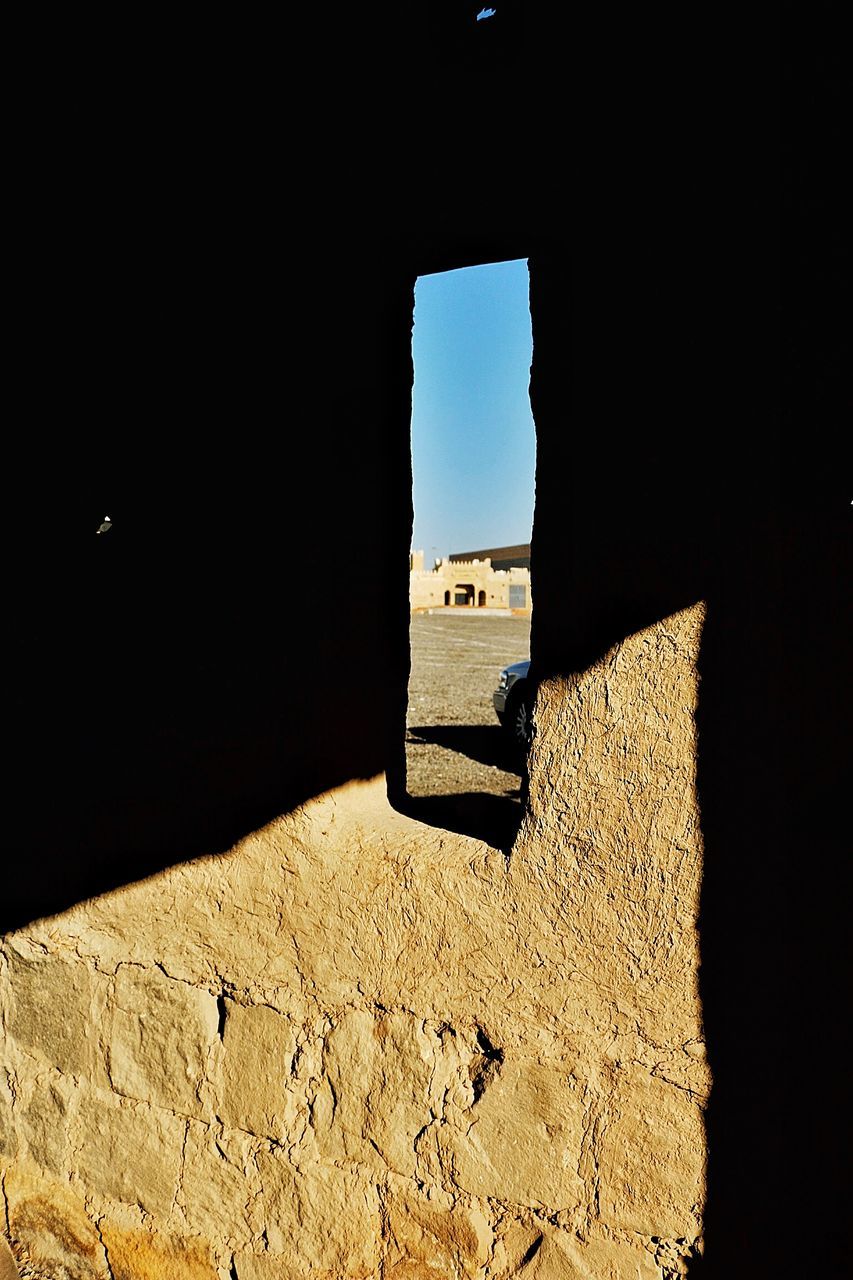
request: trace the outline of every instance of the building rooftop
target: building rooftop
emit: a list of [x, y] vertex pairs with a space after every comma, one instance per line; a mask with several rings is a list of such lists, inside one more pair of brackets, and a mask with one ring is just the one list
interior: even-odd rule
[[470, 562], [474, 560], [481, 560], [490, 559], [494, 569], [502, 569], [514, 567], [521, 567], [530, 568], [531, 545], [528, 543], [492, 548], [481, 549], [451, 554], [449, 558], [451, 562]]

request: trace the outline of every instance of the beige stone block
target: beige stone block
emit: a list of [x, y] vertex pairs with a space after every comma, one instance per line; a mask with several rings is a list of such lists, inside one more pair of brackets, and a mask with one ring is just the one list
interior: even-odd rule
[[19, 1266], [31, 1268], [30, 1273], [56, 1280], [111, 1280], [106, 1256], [95, 1226], [88, 1216], [83, 1201], [66, 1187], [42, 1176], [38, 1171], [17, 1166], [6, 1171], [4, 1182], [10, 1236]]
[[[280, 1255], [269, 1253], [242, 1253], [234, 1256], [234, 1269], [238, 1280], [300, 1280], [305, 1273], [301, 1271], [295, 1271], [293, 1265]], [[311, 1271], [311, 1280], [344, 1280], [345, 1273], [325, 1269]], [[364, 1280], [383, 1280], [391, 1274], [377, 1268], [364, 1274]], [[433, 1271], [426, 1276], [426, 1280], [442, 1280], [441, 1275]], [[358, 1280], [362, 1280], [360, 1272]]]
[[119, 1103], [104, 1096], [90, 1093], [81, 1100], [72, 1165], [84, 1185], [128, 1204], [137, 1204], [147, 1213], [164, 1216], [169, 1213], [176, 1194], [187, 1122], [173, 1115], [142, 1104]]
[[705, 1143], [702, 1116], [697, 1104], [684, 1091], [639, 1071], [625, 1072], [611, 1104], [612, 1113], [603, 1134], [599, 1156], [599, 1203], [601, 1219], [606, 1225], [647, 1236], [695, 1238], [699, 1230], [695, 1208], [704, 1201]]
[[411, 1259], [403, 1259], [386, 1266], [383, 1276], [383, 1280], [429, 1280], [454, 1280], [458, 1273], [453, 1264], [439, 1258], [435, 1258], [431, 1261], [419, 1261]]
[[[241, 1253], [234, 1256], [234, 1268], [238, 1280], [293, 1280], [293, 1269], [289, 1263], [277, 1255], [266, 1253]], [[317, 1276], [315, 1280], [327, 1280], [328, 1272], [321, 1276]]]
[[260, 1181], [254, 1161], [252, 1140], [242, 1132], [190, 1122], [187, 1135], [183, 1173], [178, 1201], [189, 1231], [206, 1238], [224, 1241], [232, 1248], [247, 1246], [260, 1236], [264, 1226], [259, 1203]]
[[21, 1109], [21, 1132], [26, 1141], [33, 1160], [44, 1169], [63, 1176], [68, 1170], [68, 1121], [72, 1090], [65, 1077], [57, 1076], [53, 1080], [42, 1077], [35, 1081], [28, 1104]]
[[8, 1019], [9, 1033], [26, 1049], [39, 1052], [52, 1065], [65, 1074], [88, 1075], [94, 1065], [97, 1048], [97, 1020], [94, 1015], [92, 973], [84, 962], [68, 962], [55, 956], [19, 951], [11, 944], [7, 946], [8, 975], [12, 996]]
[[421, 1020], [408, 1013], [393, 1013], [380, 1016], [373, 1025], [376, 1047], [366, 1103], [364, 1132], [368, 1141], [378, 1149], [388, 1167], [398, 1174], [414, 1176], [416, 1163], [415, 1140], [418, 1134], [432, 1119], [431, 1101], [439, 1105], [438, 1099], [430, 1099], [430, 1086], [437, 1064], [438, 1040], [425, 1032]]
[[209, 1247], [204, 1241], [165, 1236], [156, 1232], [128, 1231], [104, 1221], [102, 1228], [102, 1234], [114, 1280], [219, 1280], [219, 1273]]
[[577, 1207], [584, 1198], [584, 1187], [578, 1169], [584, 1122], [580, 1085], [568, 1069], [523, 1059], [507, 1058], [492, 1077], [479, 1099], [464, 1117], [470, 1126], [467, 1130], [445, 1125], [439, 1132], [439, 1146], [446, 1161], [451, 1162], [456, 1183], [470, 1194], [536, 1207], [542, 1205], [552, 1212]]
[[0, 1280], [19, 1280], [20, 1274], [18, 1270], [15, 1258], [5, 1236], [0, 1235]]
[[0, 1079], [0, 1157], [11, 1157], [16, 1154], [18, 1147], [18, 1142], [11, 1094], [6, 1087], [5, 1082]]
[[263, 1188], [264, 1219], [270, 1250], [292, 1268], [292, 1280], [312, 1280], [327, 1273], [339, 1280], [365, 1280], [378, 1270], [382, 1230], [380, 1198], [375, 1183], [360, 1170], [332, 1165], [306, 1164], [304, 1168], [295, 1168], [283, 1153], [260, 1152], [258, 1162]]
[[378, 1164], [406, 1177], [414, 1177], [417, 1161], [415, 1139], [442, 1108], [444, 1089], [463, 1069], [456, 1045], [444, 1041], [412, 1013], [396, 1011], [375, 1016], [367, 1010], [353, 1010], [345, 1014], [327, 1035], [323, 1058], [324, 1079], [312, 1106], [312, 1119], [321, 1152], [328, 1157]]
[[385, 1266], [387, 1274], [401, 1280], [416, 1275], [418, 1268], [427, 1268], [430, 1277], [454, 1280], [479, 1275], [490, 1254], [494, 1238], [490, 1222], [479, 1205], [465, 1202], [462, 1198], [452, 1201], [448, 1207], [442, 1206], [419, 1192], [415, 1186], [400, 1183], [389, 1195], [386, 1207], [386, 1228], [389, 1242]]
[[496, 1277], [515, 1276], [532, 1248], [538, 1248], [542, 1233], [541, 1225], [530, 1216], [523, 1215], [510, 1218], [505, 1217], [501, 1220], [492, 1253], [491, 1266]]
[[323, 1080], [312, 1105], [311, 1118], [321, 1153], [334, 1159], [355, 1160], [375, 1159], [365, 1136], [366, 1101], [373, 1075], [374, 1058], [378, 1048], [373, 1014], [368, 1011], [355, 1009], [347, 1012], [339, 1019], [326, 1036], [323, 1053]]
[[651, 1255], [639, 1246], [635, 1247], [619, 1241], [606, 1240], [582, 1241], [563, 1232], [547, 1230], [530, 1247], [520, 1269], [502, 1272], [498, 1280], [510, 1280], [510, 1276], [523, 1276], [525, 1280], [660, 1280], [660, 1273]]
[[296, 1049], [296, 1028], [285, 1016], [266, 1006], [243, 1007], [227, 999], [223, 1038], [222, 1084], [217, 1110], [224, 1124], [256, 1134], [276, 1137], [284, 1134], [293, 1120], [296, 1108], [296, 1098], [288, 1089], [291, 1067]]
[[159, 970], [126, 965], [119, 968], [115, 979], [108, 1058], [110, 1078], [114, 1089], [122, 1095], [196, 1117], [207, 1114], [201, 1091], [211, 1050], [218, 1037], [218, 1013], [215, 997], [208, 992], [166, 977]]

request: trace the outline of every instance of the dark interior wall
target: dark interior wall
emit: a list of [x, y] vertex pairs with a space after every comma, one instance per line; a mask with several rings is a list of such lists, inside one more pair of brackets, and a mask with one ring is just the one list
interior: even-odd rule
[[[385, 769], [400, 789], [408, 625], [410, 340], [414, 284], [418, 273], [507, 258], [530, 258], [538, 456], [532, 568], [536, 594], [532, 652], [539, 675], [579, 671], [627, 634], [701, 598], [709, 605], [701, 657], [699, 789], [706, 849], [702, 909], [702, 994], [715, 1087], [709, 1112], [708, 1275], [803, 1275], [839, 1247], [835, 1170], [847, 1107], [841, 1080], [836, 997], [845, 967], [844, 854], [833, 829], [844, 787], [850, 506], [839, 502], [839, 406], [849, 402], [832, 314], [837, 287], [835, 209], [809, 134], [778, 132], [778, 52], [772, 30], [676, 30], [689, 59], [671, 59], [673, 29], [661, 18], [586, 25], [560, 44], [528, 5], [486, 55], [454, 23], [464, 6], [432, 6], [430, 16], [297, 19], [283, 34], [251, 29], [101, 31], [70, 68], [60, 31], [34, 45], [29, 117], [35, 128], [22, 154], [16, 324], [10, 354], [21, 392], [6, 443], [4, 522], [7, 649], [4, 929], [217, 848], [323, 789]], [[795, 1215], [820, 1224], [820, 1237], [785, 1232]], [[799, 434], [794, 458], [777, 435], [780, 416]], [[105, 513], [115, 525], [103, 538], [93, 533]]]
[[[544, 227], [526, 202], [535, 99], [521, 6], [506, 6], [509, 26], [480, 40], [465, 7], [437, 5], [427, 13], [294, 15], [284, 27], [153, 22], [39, 30], [29, 47], [28, 131], [18, 187], [20, 287], [10, 360], [19, 375], [18, 426], [8, 436], [3, 508], [11, 682], [5, 721], [10, 757], [5, 928], [207, 851], [226, 848], [243, 834], [331, 785], [386, 770], [401, 779], [408, 651], [408, 558], [412, 516], [409, 436], [414, 285], [419, 272], [527, 254]], [[114, 521], [108, 535], [94, 534], [105, 513]]]
[[[405, 682], [406, 636], [388, 620], [405, 607], [411, 496], [405, 431], [410, 393], [412, 282], [371, 278], [369, 261], [325, 253], [323, 265], [277, 270], [276, 303], [264, 306], [258, 261], [237, 281], [223, 281], [207, 263], [183, 259], [176, 283], [174, 247], [158, 245], [157, 261], [123, 273], [134, 304], [125, 297], [118, 317], [95, 297], [101, 281], [88, 282], [88, 306], [69, 305], [62, 321], [73, 336], [65, 350], [50, 353], [53, 413], [75, 404], [64, 438], [23, 442], [29, 460], [18, 469], [7, 541], [7, 584], [11, 584], [12, 714], [7, 723], [13, 770], [8, 911], [25, 919], [211, 849], [225, 848], [243, 833], [329, 786], [385, 768], [387, 687], [394, 673]], [[34, 875], [32, 858], [48, 859], [50, 875]], [[114, 521], [108, 535], [94, 534], [105, 513]]]

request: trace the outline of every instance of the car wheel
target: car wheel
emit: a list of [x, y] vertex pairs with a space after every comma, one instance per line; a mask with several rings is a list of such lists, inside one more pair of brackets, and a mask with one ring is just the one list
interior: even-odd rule
[[525, 684], [519, 689], [519, 681], [508, 697], [506, 707], [501, 722], [512, 742], [514, 747], [526, 753], [531, 741], [533, 729], [532, 720], [533, 694]]

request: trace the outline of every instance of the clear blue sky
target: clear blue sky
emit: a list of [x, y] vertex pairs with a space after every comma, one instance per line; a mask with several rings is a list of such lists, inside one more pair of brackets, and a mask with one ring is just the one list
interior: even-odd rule
[[528, 391], [532, 346], [527, 262], [523, 260], [486, 265], [419, 277], [416, 285], [413, 351], [415, 372], [412, 423], [414, 510], [413, 548], [424, 550], [426, 568], [437, 558], [451, 553], [528, 542], [531, 536], [534, 494], [535, 436]]

